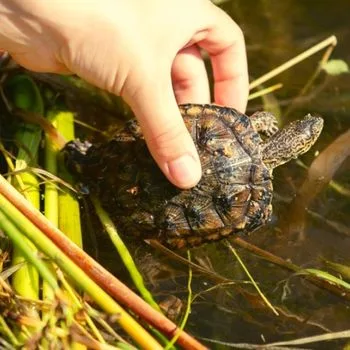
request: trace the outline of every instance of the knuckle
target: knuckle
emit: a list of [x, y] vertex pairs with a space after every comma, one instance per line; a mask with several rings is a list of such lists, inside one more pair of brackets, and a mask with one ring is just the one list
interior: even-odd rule
[[184, 91], [188, 91], [192, 90], [197, 87], [197, 81], [200, 76], [201, 75], [197, 74], [190, 77], [184, 77], [180, 79], [176, 79], [173, 83], [173, 87], [175, 94], [180, 93]]
[[229, 38], [232, 45], [235, 42], [240, 42], [244, 41], [244, 35], [243, 31], [237, 23], [225, 12], [223, 10], [219, 9], [221, 14], [220, 25], [221, 26], [226, 29], [226, 33], [230, 33]]
[[244, 34], [242, 29], [233, 21], [232, 20], [235, 30], [235, 34], [237, 38], [237, 39], [242, 40], [244, 40]]

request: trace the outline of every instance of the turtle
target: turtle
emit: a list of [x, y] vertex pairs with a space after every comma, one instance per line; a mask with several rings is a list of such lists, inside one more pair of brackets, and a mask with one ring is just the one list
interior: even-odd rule
[[265, 111], [257, 112], [249, 117], [233, 108], [211, 104], [184, 104], [179, 106], [184, 122], [196, 146], [202, 166], [202, 177], [198, 184], [191, 189], [181, 190], [170, 183], [159, 169], [149, 152], [140, 127], [136, 119], [129, 120], [109, 141], [96, 144], [77, 140], [67, 143], [63, 151], [66, 165], [79, 181], [86, 185], [91, 193], [101, 201], [102, 206], [109, 214], [121, 233], [134, 234], [143, 239], [154, 239], [173, 249], [196, 246], [236, 234], [249, 234], [267, 223], [271, 217], [273, 189], [272, 178], [273, 169], [308, 151], [318, 138], [323, 127], [323, 118], [308, 114], [303, 119], [294, 121], [280, 131], [276, 118], [270, 113]]

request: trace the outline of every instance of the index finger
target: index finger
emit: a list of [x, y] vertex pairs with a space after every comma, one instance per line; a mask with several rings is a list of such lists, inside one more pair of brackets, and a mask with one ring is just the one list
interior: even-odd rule
[[212, 17], [214, 21], [208, 31], [206, 36], [197, 44], [206, 51], [207, 51], [210, 57], [213, 70], [214, 80], [214, 97], [217, 104], [234, 107], [243, 113], [246, 108], [249, 91], [249, 84], [247, 62], [245, 43], [243, 33], [239, 27], [227, 14], [217, 7], [213, 10], [216, 14]]

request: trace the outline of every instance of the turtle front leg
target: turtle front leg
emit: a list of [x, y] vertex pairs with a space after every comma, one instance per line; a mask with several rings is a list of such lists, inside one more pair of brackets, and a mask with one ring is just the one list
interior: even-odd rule
[[255, 130], [260, 133], [268, 137], [270, 137], [275, 134], [279, 130], [278, 125], [277, 119], [276, 118], [272, 113], [264, 111], [259, 111], [250, 116], [250, 119]]

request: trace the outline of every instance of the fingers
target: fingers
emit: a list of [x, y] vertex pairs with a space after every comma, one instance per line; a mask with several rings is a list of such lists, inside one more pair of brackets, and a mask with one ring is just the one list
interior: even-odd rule
[[244, 38], [241, 29], [232, 20], [228, 15], [218, 8], [214, 6], [215, 15], [211, 14], [214, 19], [214, 24], [208, 32], [204, 39], [200, 41], [199, 46], [206, 50], [210, 56], [213, 69], [214, 81], [214, 94], [215, 102], [221, 105], [225, 105], [234, 107], [243, 112], [245, 111], [249, 92], [249, 88], [247, 62]]
[[178, 53], [173, 63], [172, 70], [172, 75], [173, 89], [178, 103], [210, 103], [210, 92], [208, 79], [206, 69], [198, 47], [194, 45], [183, 49]]
[[175, 99], [169, 74], [164, 74], [169, 78], [162, 81], [160, 81], [164, 75], [158, 74], [158, 81], [153, 80], [149, 82], [145, 81], [142, 88], [131, 96], [125, 96], [125, 98], [133, 110], [139, 121], [149, 149], [156, 162], [165, 175], [175, 186], [186, 189], [195, 186], [201, 178], [201, 167], [199, 158], [195, 147], [191, 137], [184, 123], [180, 113]]

